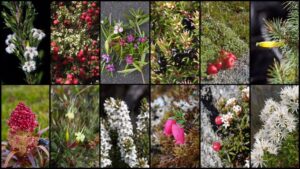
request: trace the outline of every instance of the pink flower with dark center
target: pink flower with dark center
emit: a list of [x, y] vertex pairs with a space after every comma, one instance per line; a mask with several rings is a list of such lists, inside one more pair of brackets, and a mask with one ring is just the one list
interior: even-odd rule
[[10, 127], [10, 131], [13, 132], [20, 131], [33, 132], [34, 130], [38, 125], [35, 114], [31, 111], [31, 109], [24, 104], [25, 103], [20, 102], [12, 113], [8, 121], [8, 126]]
[[164, 134], [167, 136], [171, 136], [172, 134], [172, 125], [177, 123], [176, 122], [174, 119], [168, 119], [165, 124], [164, 127]]
[[177, 124], [173, 124], [172, 127], [172, 133], [176, 141], [175, 144], [183, 144], [185, 143], [185, 139], [184, 130], [180, 125], [176, 123]]
[[127, 55], [126, 58], [126, 63], [128, 64], [132, 64], [134, 60], [132, 56], [133, 55]]

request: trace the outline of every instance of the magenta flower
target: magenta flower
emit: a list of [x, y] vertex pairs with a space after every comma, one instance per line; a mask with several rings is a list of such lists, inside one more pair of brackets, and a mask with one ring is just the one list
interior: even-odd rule
[[184, 144], [185, 141], [184, 130], [180, 125], [176, 123], [177, 124], [173, 124], [172, 127], [172, 133], [176, 141], [175, 144]]
[[119, 42], [120, 46], [125, 46], [126, 45], [126, 41], [124, 39], [120, 39]]
[[31, 111], [31, 109], [27, 107], [24, 103], [20, 102], [12, 113], [8, 121], [8, 126], [10, 127], [10, 131], [13, 132], [20, 131], [33, 132], [34, 130], [38, 125], [35, 114]]
[[130, 43], [134, 41], [135, 39], [135, 37], [131, 34], [127, 36], [127, 42]]
[[172, 134], [172, 125], [176, 124], [176, 121], [173, 119], [168, 119], [165, 124], [164, 127], [164, 134], [167, 136], [171, 136]]
[[109, 55], [105, 54], [104, 54], [100, 57], [106, 62], [104, 63], [109, 63], [111, 59]]
[[147, 38], [148, 37], [139, 37], [138, 41], [141, 43], [142, 43], [146, 42]]
[[134, 59], [133, 59], [132, 55], [127, 55], [126, 58], [126, 63], [128, 64], [132, 64]]
[[106, 70], [110, 72], [114, 72], [115, 70], [115, 68], [113, 64], [109, 64], [105, 67], [106, 69]]

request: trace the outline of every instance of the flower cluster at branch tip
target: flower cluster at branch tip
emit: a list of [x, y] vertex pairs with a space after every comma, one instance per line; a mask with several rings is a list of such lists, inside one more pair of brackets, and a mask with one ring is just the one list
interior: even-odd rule
[[299, 86], [292, 87], [288, 86], [283, 88], [280, 93], [281, 101], [277, 102], [272, 99], [271, 98], [265, 101], [265, 105], [260, 114], [260, 119], [263, 123], [262, 128], [254, 135], [255, 141], [253, 147], [254, 147], [251, 152], [251, 163], [253, 167], [265, 167], [264, 154], [267, 152], [276, 156], [281, 149], [282, 143], [285, 139], [289, 133], [295, 131], [299, 121], [297, 116], [299, 115], [297, 114], [299, 107]]
[[122, 33], [123, 32], [123, 28], [121, 23], [117, 23], [114, 27], [114, 34]]
[[34, 130], [38, 125], [35, 114], [31, 111], [31, 109], [21, 102], [21, 104], [20, 102], [12, 113], [8, 121], [8, 124], [10, 128], [10, 131], [13, 132], [20, 131], [33, 132]]
[[[130, 113], [126, 104], [124, 101], [116, 100], [112, 98], [110, 98], [106, 100], [105, 99], [104, 108], [108, 116], [108, 124], [110, 129], [118, 132], [118, 142], [117, 144], [120, 149], [121, 157], [124, 161], [126, 163], [131, 167], [148, 167], [148, 163], [143, 157], [139, 158], [137, 153], [137, 148], [134, 141], [133, 126], [131, 123], [131, 119], [129, 115], [129, 113]], [[109, 165], [111, 161], [107, 160], [106, 161], [103, 165]], [[104, 133], [107, 131], [103, 130], [102, 133], [103, 135], [108, 136]], [[105, 152], [109, 151], [110, 148], [106, 148]], [[145, 118], [139, 117], [139, 118], [140, 120]], [[140, 129], [145, 128], [140, 126]], [[106, 139], [107, 142], [109, 142], [109, 139]], [[109, 158], [107, 157], [103, 157], [107, 159]]]
[[23, 103], [19, 103], [12, 113], [8, 121], [9, 130], [8, 137], [8, 142], [11, 147], [11, 150], [16, 151], [18, 155], [22, 156], [29, 152], [34, 148], [36, 147], [38, 142], [38, 138], [32, 135], [34, 131], [38, 125], [35, 114]]

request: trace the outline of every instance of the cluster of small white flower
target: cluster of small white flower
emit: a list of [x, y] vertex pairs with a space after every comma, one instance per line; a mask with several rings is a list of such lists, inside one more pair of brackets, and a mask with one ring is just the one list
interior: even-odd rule
[[165, 95], [164, 95], [160, 97], [159, 97], [152, 102], [151, 103], [151, 125], [152, 127], [157, 125], [160, 124], [161, 120], [166, 112], [170, 110], [172, 106], [172, 103], [174, 99], [173, 97], [169, 97]]
[[[24, 50], [25, 51], [24, 54], [25, 61], [22, 66], [22, 70], [29, 73], [34, 71], [35, 69], [36, 71], [36, 64], [35, 57], [39, 56], [38, 55], [37, 47], [31, 47], [26, 44], [26, 46]], [[15, 33], [7, 36], [7, 38], [5, 41], [6, 45], [8, 45], [6, 48], [6, 52], [10, 54], [14, 53], [16, 49], [17, 49], [15, 44], [13, 43], [18, 40]], [[31, 30], [32, 36], [33, 38], [38, 40], [39, 41], [40, 41], [46, 36], [44, 32], [43, 31], [39, 29], [34, 28]]]
[[16, 35], [15, 33], [13, 34], [9, 34], [6, 39], [5, 42], [7, 46], [6, 49], [5, 49], [8, 54], [11, 54], [15, 51], [16, 47], [13, 42], [14, 41], [16, 40]]
[[122, 33], [123, 31], [122, 23], [117, 23], [114, 27], [114, 34]]
[[187, 101], [183, 100], [175, 101], [172, 103], [177, 107], [183, 110], [184, 112], [191, 111], [195, 108], [199, 106], [199, 101], [198, 97], [194, 97], [194, 96], [198, 96], [199, 92], [198, 94], [198, 91], [196, 91], [190, 96], [189, 97]]
[[254, 136], [255, 140], [254, 147], [251, 153], [251, 162], [253, 167], [265, 167], [265, 162], [263, 158], [265, 151], [269, 152], [271, 154], [277, 155], [282, 143], [289, 133], [295, 130], [298, 123], [297, 112], [299, 108], [299, 89], [298, 85], [293, 87], [286, 87], [282, 89], [280, 94], [281, 98], [281, 102], [277, 102], [269, 98], [265, 103], [265, 105], [261, 112], [260, 118], [263, 123], [262, 127]]
[[[108, 116], [108, 122], [110, 129], [117, 131], [118, 135], [118, 145], [120, 149], [121, 157], [123, 158], [124, 162], [128, 164], [131, 167], [147, 167], [148, 165], [148, 161], [143, 158], [139, 158], [137, 157], [137, 153], [136, 146], [133, 139], [133, 127], [131, 123], [130, 113], [127, 105], [124, 101], [116, 100], [114, 98], [110, 98], [106, 100], [104, 104], [104, 108]], [[144, 117], [140, 116], [140, 119], [145, 119]], [[143, 125], [141, 128], [145, 128]]]
[[146, 111], [141, 111], [139, 115], [137, 117], [137, 123], [136, 121], [137, 127], [137, 133], [138, 135], [142, 135], [144, 133], [148, 131], [149, 117], [150, 119], [149, 114], [149, 105], [147, 104], [148, 105], [143, 105], [146, 107]]
[[111, 140], [108, 132], [105, 125], [103, 124], [106, 122], [102, 121], [101, 120], [100, 127], [101, 144], [101, 165], [100, 163], [101, 168], [103, 168], [111, 165], [112, 162], [111, 161], [109, 158], [109, 152], [111, 149], [112, 145], [110, 143]]
[[231, 122], [233, 117], [233, 113], [229, 112], [226, 113], [228, 114], [222, 114], [221, 117], [223, 124], [222, 126], [226, 129], [228, 129], [226, 128], [230, 126], [230, 122]]
[[204, 105], [201, 104], [202, 109], [201, 112], [201, 166], [204, 167], [214, 167], [219, 168], [223, 167], [222, 161], [221, 160], [217, 152], [213, 150], [212, 146], [211, 146], [214, 141], [221, 141], [221, 140], [213, 130], [210, 121], [209, 117], [208, 110], [205, 109]]

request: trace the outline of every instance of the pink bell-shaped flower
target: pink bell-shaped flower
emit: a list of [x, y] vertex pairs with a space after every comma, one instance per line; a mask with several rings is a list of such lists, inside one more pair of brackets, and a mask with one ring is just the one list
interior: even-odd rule
[[180, 125], [176, 123], [177, 124], [173, 124], [172, 127], [172, 133], [176, 141], [175, 144], [184, 144], [185, 140], [184, 130]]
[[176, 120], [172, 119], [168, 119], [165, 124], [164, 127], [164, 134], [167, 136], [171, 136], [172, 134], [172, 125], [175, 124], [176, 124]]

